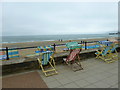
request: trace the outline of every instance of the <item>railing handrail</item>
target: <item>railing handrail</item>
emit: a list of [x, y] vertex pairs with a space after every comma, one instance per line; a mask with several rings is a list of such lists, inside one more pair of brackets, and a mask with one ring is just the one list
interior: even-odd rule
[[[26, 49], [33, 48], [37, 48], [39, 46], [32, 46], [30, 47], [22, 47], [12, 48], [8, 48], [8, 50], [14, 50], [19, 49], [17, 50], [22, 49]], [[77, 44], [91, 43], [97, 42], [99, 41], [97, 41], [84, 41]], [[66, 45], [66, 43], [60, 44], [55, 44], [55, 43], [52, 45], [50, 46], [55, 46], [53, 45], [57, 46], [61, 46]], [[0, 48], [0, 51], [6, 51], [6, 48], [2, 48], [1, 50]]]
[[[7, 60], [9, 60], [8, 50], [14, 50], [18, 49], [16, 50], [22, 49], [35, 48], [39, 47], [37, 46], [34, 46], [30, 47], [24, 47], [20, 48], [22, 47], [12, 48], [8, 48], [8, 47], [0, 49], [0, 51], [6, 51]], [[92, 43], [97, 42], [99, 41], [80, 41], [82, 42], [77, 44], [84, 44], [85, 46], [85, 51], [87, 48], [87, 43]], [[56, 46], [59, 46], [66, 45], [66, 43], [64, 44], [55, 44], [55, 43], [52, 45], [50, 45], [54, 47], [54, 51], [56, 51]]]

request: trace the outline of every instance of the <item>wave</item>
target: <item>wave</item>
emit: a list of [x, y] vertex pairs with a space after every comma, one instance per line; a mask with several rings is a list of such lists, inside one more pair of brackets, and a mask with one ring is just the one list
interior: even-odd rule
[[14, 42], [0, 42], [1, 44], [4, 43], [4, 44], [11, 43], [21, 43], [30, 42], [34, 42], [47, 41], [56, 41], [54, 40], [34, 40], [30, 41], [26, 41]]

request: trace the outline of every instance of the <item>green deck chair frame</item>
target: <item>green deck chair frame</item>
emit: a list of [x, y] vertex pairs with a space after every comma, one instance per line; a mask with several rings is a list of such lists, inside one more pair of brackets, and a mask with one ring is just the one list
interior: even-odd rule
[[[38, 67], [42, 69], [42, 72], [46, 75], [44, 76], [49, 76], [54, 75], [59, 73], [56, 71], [54, 57], [54, 51], [53, 53], [49, 52], [45, 52], [47, 53], [38, 53], [40, 54], [38, 58], [37, 59], [39, 63], [40, 66]], [[49, 67], [50, 69], [45, 70], [44, 65], [50, 66]], [[44, 62], [44, 63], [43, 64], [43, 62]]]

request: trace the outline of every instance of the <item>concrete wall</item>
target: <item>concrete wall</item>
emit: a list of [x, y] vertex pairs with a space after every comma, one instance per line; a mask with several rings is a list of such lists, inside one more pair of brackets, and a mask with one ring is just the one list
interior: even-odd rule
[[[32, 60], [34, 61], [30, 61], [21, 63], [14, 64], [4, 65], [0, 66], [2, 67], [2, 75], [6, 75], [10, 74], [23, 72], [33, 70], [38, 70], [39, 69], [39, 65], [37, 60]], [[94, 51], [90, 52], [82, 53], [80, 55], [81, 60], [84, 60], [88, 58], [92, 58], [96, 56], [94, 53], [96, 52]], [[57, 57], [55, 58], [56, 64], [57, 65], [58, 64], [62, 64], [63, 60], [63, 58], [66, 58], [68, 56], [60, 56], [62, 57]], [[117, 49], [120, 53], [120, 48], [118, 48]]]

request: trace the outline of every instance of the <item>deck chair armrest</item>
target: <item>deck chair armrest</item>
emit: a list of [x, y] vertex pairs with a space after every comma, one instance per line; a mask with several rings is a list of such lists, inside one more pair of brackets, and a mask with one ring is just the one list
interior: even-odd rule
[[102, 52], [99, 50], [94, 50], [97, 52]]
[[98, 54], [102, 54], [102, 51], [98, 50], [96, 50], [97, 55]]

